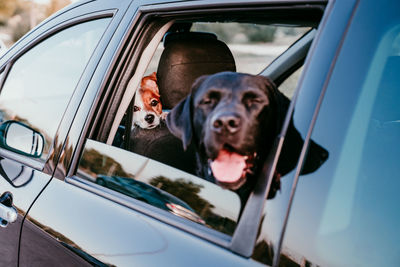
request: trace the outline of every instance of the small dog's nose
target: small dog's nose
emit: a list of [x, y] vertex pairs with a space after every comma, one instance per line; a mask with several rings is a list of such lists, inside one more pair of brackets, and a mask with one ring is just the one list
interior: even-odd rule
[[146, 122], [151, 123], [154, 121], [155, 116], [152, 114], [147, 114], [144, 118]]
[[215, 118], [212, 123], [212, 130], [213, 130], [219, 133], [224, 129], [225, 129], [231, 134], [235, 133], [240, 129], [241, 125], [241, 119], [238, 115], [232, 114], [224, 114]]

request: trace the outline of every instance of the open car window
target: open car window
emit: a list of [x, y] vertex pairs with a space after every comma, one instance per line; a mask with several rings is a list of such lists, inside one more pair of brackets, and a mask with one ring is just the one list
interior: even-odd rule
[[[319, 17], [312, 23], [289, 23], [285, 25], [279, 21], [279, 27], [269, 20], [263, 23], [259, 19], [251, 24], [249, 17], [243, 22], [237, 19], [197, 18], [193, 19], [178, 17], [153, 31], [153, 38], [147, 39], [141, 49], [142, 54], [137, 63], [127, 61], [127, 64], [136, 64], [132, 72], [121, 73], [120, 81], [126, 81], [123, 87], [122, 99], [107, 100], [113, 105], [119, 105], [114, 114], [114, 120], [108, 124], [103, 122], [101, 130], [110, 134], [105, 137], [95, 132], [86, 141], [80, 160], [77, 173], [78, 177], [114, 200], [120, 199], [121, 203], [154, 217], [179, 226], [223, 246], [229, 247], [239, 224], [249, 196], [252, 192], [252, 186], [245, 190], [244, 197], [239, 192], [205, 177], [213, 172], [208, 166], [199, 173], [199, 160], [195, 145], [187, 143], [176, 135], [172, 134], [165, 119], [173, 112], [183, 114], [187, 111], [176, 112], [177, 106], [182, 104], [190, 95], [192, 85], [199, 76], [227, 71], [231, 73], [248, 73], [257, 75], [307, 33], [318, 25]], [[304, 59], [304, 57], [293, 65], [288, 66], [284, 73], [286, 82], [282, 85], [285, 89], [286, 106], [294, 92]], [[142, 80], [134, 83], [129, 81], [139, 73], [143, 73]], [[253, 161], [261, 157], [260, 166], [264, 164], [265, 157], [254, 154]], [[261, 78], [269, 83], [269, 86], [275, 88], [272, 80]], [[128, 95], [134, 98], [123, 98]]]

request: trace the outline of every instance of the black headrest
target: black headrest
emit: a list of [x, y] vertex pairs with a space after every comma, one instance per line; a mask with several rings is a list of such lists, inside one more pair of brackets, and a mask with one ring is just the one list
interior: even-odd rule
[[225, 43], [219, 41], [215, 35], [210, 33], [196, 32], [176, 32], [172, 33], [167, 33], [164, 39], [164, 50], [161, 56], [157, 72], [157, 79], [161, 97], [163, 108], [168, 109], [172, 108], [190, 92], [191, 86], [195, 79], [202, 75], [211, 74], [223, 71], [236, 71], [233, 55]]

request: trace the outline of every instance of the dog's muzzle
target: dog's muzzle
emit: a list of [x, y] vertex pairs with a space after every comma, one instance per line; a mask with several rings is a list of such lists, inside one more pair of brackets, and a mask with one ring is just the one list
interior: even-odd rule
[[224, 188], [235, 190], [241, 187], [245, 183], [248, 176], [254, 174], [255, 162], [257, 157], [256, 153], [249, 155], [244, 156], [234, 152], [222, 149], [219, 153], [217, 158], [213, 160], [209, 159], [209, 173], [211, 173], [215, 179], [217, 184]]

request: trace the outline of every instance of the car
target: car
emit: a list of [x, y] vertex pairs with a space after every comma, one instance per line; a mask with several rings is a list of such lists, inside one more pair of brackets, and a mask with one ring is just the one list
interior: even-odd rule
[[95, 183], [122, 193], [128, 195], [133, 198], [137, 199], [155, 206], [177, 215], [199, 223], [205, 224], [205, 222], [189, 205], [177, 197], [146, 183], [137, 180], [132, 178], [126, 177], [98, 175], [96, 179]]
[[7, 47], [1, 39], [0, 40], [0, 57], [4, 54], [6, 53], [7, 49]]
[[[0, 60], [0, 266], [399, 266], [400, 215], [397, 208], [400, 198], [398, 192], [400, 117], [399, 103], [400, 33], [400, 1], [348, 0], [344, 1], [322, 0], [217, 0], [181, 1], [159, 0], [133, 1], [81, 0], [70, 5], [48, 18], [14, 44]], [[285, 122], [248, 198], [243, 201], [234, 191], [227, 190], [196, 175], [193, 160], [180, 143], [165, 141], [169, 130], [161, 124], [162, 131], [141, 130], [132, 125], [133, 97], [143, 76], [156, 71], [163, 107], [167, 113], [187, 91], [193, 79], [201, 75], [231, 69], [269, 77], [290, 100]], [[294, 157], [295, 166], [280, 178], [280, 186], [273, 197], [267, 198], [276, 166], [285, 163], [280, 156], [291, 121], [304, 142]], [[328, 159], [306, 175], [301, 173], [313, 141], [329, 152]], [[153, 189], [168, 196], [167, 209], [159, 207], [152, 194], [146, 195], [126, 185], [130, 183]], [[170, 62], [175, 62], [169, 68], [174, 74], [162, 74]], [[168, 52], [172, 61], [166, 61]]]

